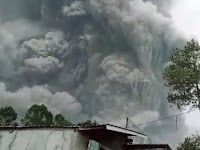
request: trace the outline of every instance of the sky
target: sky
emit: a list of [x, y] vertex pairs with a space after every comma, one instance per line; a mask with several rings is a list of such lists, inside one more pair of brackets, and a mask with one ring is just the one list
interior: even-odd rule
[[[187, 38], [189, 39], [194, 38], [200, 42], [200, 0], [174, 0], [170, 11], [175, 24], [180, 31], [183, 32], [186, 37]], [[200, 131], [200, 113], [197, 109], [197, 111], [191, 112], [192, 113], [186, 115], [186, 123], [190, 128], [191, 132], [193, 132]]]
[[178, 28], [186, 34], [186, 36], [191, 36], [198, 39], [200, 41], [200, 5], [200, 0], [174, 0], [172, 4], [171, 13], [175, 23]]

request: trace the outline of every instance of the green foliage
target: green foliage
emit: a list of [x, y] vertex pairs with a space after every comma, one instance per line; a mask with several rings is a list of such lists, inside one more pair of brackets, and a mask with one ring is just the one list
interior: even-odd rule
[[[35, 104], [28, 109], [25, 115], [24, 119], [21, 120], [22, 124], [26, 126], [41, 126], [39, 125], [50, 126], [52, 125], [64, 127], [65, 126], [72, 126], [75, 124], [73, 124], [67, 120], [65, 118], [62, 114], [57, 114], [54, 119], [54, 122], [53, 120], [53, 116], [51, 112], [49, 111], [45, 105], [39, 105]], [[7, 107], [3, 108], [0, 108], [0, 126], [15, 126], [19, 125], [15, 122], [13, 122], [17, 119], [17, 115], [16, 113], [13, 109], [12, 107]], [[79, 126], [95, 126], [99, 124], [95, 121], [87, 120], [87, 121], [80, 123], [76, 124]]]
[[79, 123], [76, 125], [81, 126], [94, 126], [98, 125], [98, 121], [97, 123], [94, 119], [93, 123], [91, 120], [87, 120], [86, 122]]
[[53, 116], [51, 112], [49, 111], [48, 110], [46, 106], [44, 105], [35, 105], [37, 104], [33, 105], [30, 109], [29, 108], [25, 115], [24, 119], [22, 121], [23, 124], [27, 126], [34, 125], [52, 125], [53, 123]]
[[170, 91], [168, 94], [168, 101], [173, 104], [177, 105], [178, 109], [183, 109], [185, 105], [186, 106], [190, 106], [194, 108], [199, 108], [200, 110], [200, 92], [199, 88], [200, 74], [200, 47], [198, 43], [194, 40], [192, 40], [185, 45], [184, 49], [175, 49], [170, 59], [171, 63], [165, 70], [163, 77], [167, 82], [166, 86], [170, 86]]
[[72, 126], [73, 124], [65, 119], [63, 115], [62, 114], [58, 114], [57, 116], [56, 114], [54, 121], [54, 125], [59, 126]]
[[12, 107], [7, 107], [3, 108], [0, 108], [0, 126], [7, 126], [14, 125], [15, 127], [16, 123], [14, 122], [17, 118], [17, 114], [13, 109]]
[[183, 143], [179, 144], [179, 148], [178, 146], [177, 150], [200, 150], [200, 136], [198, 135], [194, 136], [194, 135], [191, 137], [187, 137]]

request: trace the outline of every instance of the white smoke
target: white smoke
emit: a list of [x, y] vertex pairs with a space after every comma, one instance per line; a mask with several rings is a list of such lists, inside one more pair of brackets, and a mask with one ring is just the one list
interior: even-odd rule
[[31, 58], [26, 59], [24, 62], [25, 67], [21, 68], [20, 67], [20, 71], [25, 72], [23, 71], [27, 72], [31, 71], [36, 72], [41, 72], [39, 73], [44, 74], [50, 72], [54, 72], [56, 71], [64, 65], [57, 59], [53, 57], [49, 56], [47, 57]]
[[68, 47], [68, 43], [65, 39], [65, 37], [63, 33], [59, 31], [55, 32], [49, 32], [46, 34], [44, 39], [32, 39], [28, 41], [26, 41], [22, 44], [21, 53], [26, 53], [22, 55], [29, 55], [30, 58], [26, 58], [24, 61], [24, 66], [20, 68], [19, 67], [19, 72], [23, 73], [26, 72], [33, 72], [37, 73], [44, 74], [55, 72], [62, 68], [63, 66], [63, 62], [57, 57], [61, 56], [60, 57], [67, 53]]
[[13, 73], [14, 75], [14, 66], [12, 62], [13, 60], [16, 56], [17, 52], [16, 53], [17, 44], [17, 40], [15, 36], [11, 33], [5, 30], [3, 25], [0, 25], [0, 59], [1, 63], [0, 65], [1, 71], [0, 75], [1, 77], [5, 77], [12, 76]]
[[36, 56], [41, 56], [46, 57], [50, 55], [51, 54], [62, 54], [66, 51], [67, 51], [68, 46], [68, 42], [66, 40], [65, 42], [65, 37], [62, 32], [58, 31], [56, 32], [50, 32], [46, 34], [44, 39], [38, 39], [40, 40], [34, 39], [32, 39], [28, 41], [25, 41], [22, 45], [22, 47], [28, 51], [32, 51]]
[[84, 7], [84, 2], [80, 1], [75, 1], [69, 6], [64, 6], [63, 9], [63, 13], [64, 15], [69, 17], [70, 16], [83, 16], [87, 14], [87, 13]]
[[[32, 23], [32, 22], [26, 20], [20, 19], [17, 20], [4, 22], [2, 23], [0, 23], [0, 53], [1, 53], [0, 57], [1, 65], [0, 63], [1, 69], [1, 71], [0, 76], [4, 78], [9, 78], [14, 76], [16, 70], [16, 66], [22, 61], [22, 58], [23, 56], [21, 51], [19, 51], [19, 45], [22, 39], [23, 40], [28, 39], [28, 38], [36, 36], [40, 36], [44, 34], [45, 32], [45, 30], [41, 24], [37, 22]], [[16, 28], [17, 26], [17, 30]]]
[[[11, 36], [12, 34], [12, 39], [6, 41], [12, 42], [16, 42], [15, 43], [20, 41], [21, 40], [25, 40], [34, 37], [43, 35], [47, 32], [48, 28], [45, 28], [41, 22], [35, 22], [28, 20], [22, 19], [18, 19], [16, 20], [8, 21], [0, 23], [0, 26], [1, 32], [7, 32], [6, 36], [10, 35]], [[17, 46], [17, 45], [13, 43], [11, 44], [10, 42], [10, 46]]]
[[1, 107], [10, 106], [12, 106], [16, 111], [19, 115], [19, 118], [23, 117], [25, 114], [27, 110], [27, 108], [31, 107], [34, 104], [45, 104], [48, 108], [53, 114], [63, 113], [63, 114], [71, 116], [75, 116], [81, 111], [81, 107], [80, 103], [77, 102], [76, 98], [70, 95], [66, 92], [58, 92], [54, 93], [54, 94], [49, 91], [47, 86], [36, 86], [29, 88], [31, 87], [24, 87], [15, 92], [11, 92], [7, 90], [5, 84], [1, 82], [0, 85], [0, 96], [1, 94], [0, 105]]
[[125, 62], [122, 58], [111, 55], [111, 56], [106, 57], [102, 62], [101, 66], [103, 70], [104, 71], [107, 78], [112, 81], [118, 82], [122, 84], [123, 83], [130, 83], [131, 85], [135, 83], [142, 82], [147, 82], [149, 81], [144, 79], [144, 74], [140, 72], [141, 71], [137, 68], [132, 69], [127, 62]]

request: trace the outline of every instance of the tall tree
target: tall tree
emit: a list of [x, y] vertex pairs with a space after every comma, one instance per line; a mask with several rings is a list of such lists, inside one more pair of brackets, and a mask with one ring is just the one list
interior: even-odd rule
[[197, 41], [193, 40], [191, 40], [191, 41], [187, 43], [183, 49], [175, 49], [170, 59], [171, 60], [171, 64], [166, 68], [164, 73], [163, 78], [167, 81], [166, 86], [170, 87], [170, 91], [168, 94], [168, 101], [173, 104], [177, 105], [178, 109], [183, 109], [185, 105], [186, 106], [191, 106], [192, 108], [196, 108], [200, 109], [200, 84], [199, 86], [200, 78], [200, 47]]
[[200, 150], [200, 136], [198, 135], [192, 135], [194, 136], [185, 138], [185, 141], [183, 143], [179, 144], [179, 148], [178, 146], [177, 150]]
[[12, 107], [7, 107], [3, 108], [0, 108], [0, 126], [5, 126], [16, 125], [16, 123], [14, 122], [17, 118], [17, 114]]
[[67, 120], [65, 118], [62, 114], [58, 114], [57, 116], [56, 114], [54, 121], [54, 125], [59, 126], [72, 126], [73, 124]]
[[53, 116], [51, 112], [49, 111], [48, 110], [46, 106], [44, 105], [38, 105], [37, 104], [33, 105], [30, 109], [29, 108], [25, 115], [24, 119], [22, 119], [22, 123], [27, 126], [36, 125], [52, 125], [53, 123]]

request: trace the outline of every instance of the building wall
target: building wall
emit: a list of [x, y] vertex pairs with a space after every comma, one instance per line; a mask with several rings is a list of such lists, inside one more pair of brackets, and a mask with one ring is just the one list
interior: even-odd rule
[[88, 143], [88, 139], [77, 132], [73, 129], [55, 129], [57, 130], [51, 129], [35, 129], [31, 130], [0, 130], [0, 150], [86, 150], [87, 148]]

